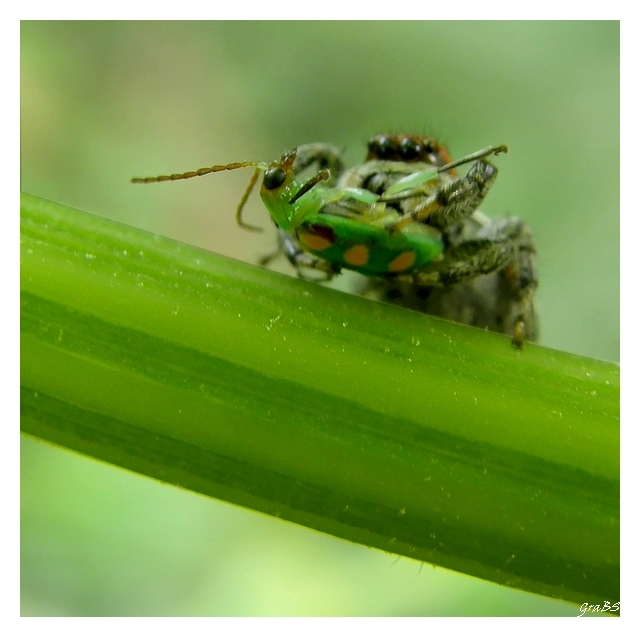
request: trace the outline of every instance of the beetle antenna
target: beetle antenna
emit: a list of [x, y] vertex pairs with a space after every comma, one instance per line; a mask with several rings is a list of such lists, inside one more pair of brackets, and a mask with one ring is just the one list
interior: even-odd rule
[[266, 169], [267, 165], [261, 162], [237, 162], [224, 165], [216, 165], [209, 167], [201, 168], [197, 170], [178, 174], [164, 175], [154, 177], [136, 178], [131, 179], [131, 183], [157, 183], [161, 182], [183, 180], [223, 171], [234, 170], [245, 167], [254, 166], [261, 170]]
[[[252, 176], [250, 181], [238, 205], [236, 212], [236, 221], [239, 227], [253, 231], [262, 232], [263, 228], [244, 223], [242, 220], [242, 211], [259, 177], [262, 166], [258, 165]], [[255, 164], [246, 164], [249, 165], [257, 165]]]

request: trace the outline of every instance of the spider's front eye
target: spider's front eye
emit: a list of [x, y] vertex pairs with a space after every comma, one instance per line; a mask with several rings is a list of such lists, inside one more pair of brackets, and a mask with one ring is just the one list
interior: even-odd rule
[[379, 159], [389, 159], [394, 157], [397, 151], [395, 145], [391, 139], [383, 135], [379, 135], [371, 140], [369, 143], [370, 152]]
[[399, 149], [401, 157], [405, 160], [412, 160], [417, 158], [421, 155], [422, 149], [419, 143], [414, 141], [407, 137], [406, 137], [401, 140]]
[[263, 182], [265, 189], [270, 191], [279, 188], [284, 183], [286, 179], [286, 174], [281, 168], [275, 167], [274, 168], [270, 168], [265, 171]]

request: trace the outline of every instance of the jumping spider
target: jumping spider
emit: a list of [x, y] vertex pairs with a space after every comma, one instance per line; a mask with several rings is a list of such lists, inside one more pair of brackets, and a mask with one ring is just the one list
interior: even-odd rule
[[[441, 256], [427, 265], [411, 271], [364, 277], [358, 291], [360, 295], [385, 301], [421, 312], [511, 336], [515, 347], [522, 348], [526, 340], [537, 341], [538, 323], [533, 298], [537, 287], [536, 252], [531, 232], [524, 221], [516, 217], [490, 219], [477, 209], [497, 177], [497, 168], [484, 157], [476, 158], [464, 176], [459, 177], [455, 166], [412, 188], [393, 189], [394, 184], [422, 171], [445, 167], [452, 163], [447, 150], [433, 138], [413, 135], [378, 135], [369, 140], [366, 158], [362, 164], [346, 170], [339, 150], [328, 144], [311, 144], [299, 147], [293, 169], [296, 174], [313, 165], [330, 172], [328, 184], [338, 189], [357, 188], [373, 192], [386, 205], [386, 211], [398, 215], [391, 232], [401, 231], [412, 224], [420, 224], [439, 237], [443, 245]], [[321, 270], [327, 279], [340, 272], [341, 265], [309, 254], [295, 235], [279, 229], [279, 246], [302, 278], [309, 269]], [[341, 201], [325, 207], [326, 214], [340, 214]]]

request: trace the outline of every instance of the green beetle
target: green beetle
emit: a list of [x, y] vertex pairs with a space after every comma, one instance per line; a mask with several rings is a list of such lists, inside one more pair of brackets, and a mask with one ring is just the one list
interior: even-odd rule
[[[442, 194], [433, 184], [440, 185], [441, 175], [453, 171], [456, 166], [506, 151], [506, 146], [491, 147], [442, 166], [431, 166], [407, 171], [400, 161], [399, 168], [407, 173], [379, 195], [361, 187], [335, 185], [335, 175], [343, 172], [342, 159], [332, 146], [324, 144], [310, 144], [284, 153], [281, 158], [269, 164], [258, 162], [243, 162], [212, 166], [185, 173], [133, 179], [134, 184], [181, 180], [217, 172], [255, 166], [254, 175], [238, 206], [236, 217], [240, 226], [256, 230], [242, 221], [242, 210], [262, 171], [264, 171], [260, 195], [281, 235], [281, 244], [286, 255], [298, 269], [309, 268], [323, 271], [329, 278], [344, 268], [375, 277], [391, 277], [424, 271], [430, 264], [443, 260], [444, 245], [439, 230], [423, 220], [434, 213], [434, 208], [452, 208], [440, 202]], [[403, 214], [396, 203], [423, 196], [425, 187], [435, 193], [429, 206]], [[320, 167], [312, 177], [304, 181], [298, 175], [314, 162]], [[474, 181], [465, 177], [461, 183], [466, 184]], [[468, 204], [475, 209], [475, 198]]]

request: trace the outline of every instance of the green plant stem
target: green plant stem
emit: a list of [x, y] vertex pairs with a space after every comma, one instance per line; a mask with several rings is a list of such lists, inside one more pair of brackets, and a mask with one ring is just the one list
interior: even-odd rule
[[361, 299], [248, 265], [28, 195], [22, 196], [21, 222], [21, 430], [131, 470], [357, 542], [519, 588], [580, 603], [619, 600], [619, 367], [529, 344], [522, 352], [511, 347], [508, 338]]

